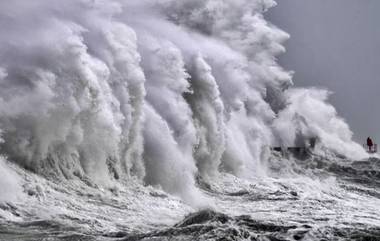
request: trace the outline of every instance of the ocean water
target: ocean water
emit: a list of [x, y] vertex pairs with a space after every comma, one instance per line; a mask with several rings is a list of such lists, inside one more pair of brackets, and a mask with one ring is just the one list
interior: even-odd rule
[[264, 14], [277, 4], [271, 0], [66, 0], [0, 1], [0, 241], [73, 240], [365, 240], [380, 240], [380, 161], [377, 155], [370, 155], [358, 144], [353, 141], [350, 128], [328, 101], [329, 90], [297, 88], [292, 81], [292, 73], [277, 64], [276, 57], [285, 51], [283, 44], [290, 36], [265, 19]]
[[25, 179], [21, 181], [26, 192], [20, 201], [1, 204], [0, 240], [223, 240], [378, 240], [380, 236], [380, 221], [378, 208], [380, 203], [380, 159], [373, 158], [368, 160], [337, 164], [336, 160], [328, 161], [323, 158], [315, 157], [303, 161], [293, 160], [300, 169], [296, 177], [287, 178], [273, 177], [262, 179], [241, 179], [229, 174], [222, 174], [210, 182], [199, 180], [198, 186], [207, 202], [204, 206], [196, 207], [187, 204], [180, 199], [155, 188], [129, 184], [109, 189], [87, 186], [74, 181], [59, 182], [42, 178], [37, 175], [33, 175], [13, 166]]

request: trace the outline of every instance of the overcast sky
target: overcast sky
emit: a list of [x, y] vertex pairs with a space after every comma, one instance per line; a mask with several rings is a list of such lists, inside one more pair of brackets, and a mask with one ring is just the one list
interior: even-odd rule
[[335, 105], [340, 115], [344, 117], [351, 127], [355, 134], [355, 140], [362, 142], [368, 135], [373, 136], [380, 144], [380, 14], [380, 0], [277, 0], [278, 6], [269, 11], [267, 18], [291, 35], [291, 39], [286, 43], [287, 53], [281, 56], [279, 60], [282, 66], [295, 72], [294, 81], [297, 86], [315, 86], [328, 88], [334, 92], [330, 101]]

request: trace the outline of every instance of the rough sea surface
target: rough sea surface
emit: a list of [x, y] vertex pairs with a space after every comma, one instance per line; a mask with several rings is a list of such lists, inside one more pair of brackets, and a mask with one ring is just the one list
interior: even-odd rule
[[294, 159], [286, 160], [275, 155], [276, 162], [291, 162], [298, 167], [297, 177], [289, 178], [268, 177], [263, 180], [258, 179], [246, 180], [240, 179], [228, 174], [221, 174], [213, 182], [198, 181], [198, 185], [210, 206], [194, 208], [174, 197], [152, 188], [137, 184], [127, 189], [103, 190], [96, 187], [84, 186], [74, 182], [57, 183], [52, 180], [45, 180], [15, 167], [17, 171], [22, 171], [24, 178], [22, 182], [26, 192], [23, 202], [17, 203], [5, 203], [0, 206], [0, 240], [73, 240], [238, 240], [380, 240], [380, 219], [379, 215], [380, 195], [380, 159], [374, 158], [367, 160], [351, 162], [347, 160], [325, 160], [321, 157], [313, 156], [305, 160]]
[[380, 167], [379, 160], [369, 155], [360, 144], [353, 141], [351, 129], [328, 101], [330, 91], [316, 88], [297, 88], [292, 81], [293, 73], [278, 65], [277, 56], [285, 51], [283, 44], [290, 36], [266, 20], [264, 14], [277, 4], [271, 0], [4, 0], [0, 0], [0, 241], [111, 240], [272, 240], [379, 240], [379, 175]]

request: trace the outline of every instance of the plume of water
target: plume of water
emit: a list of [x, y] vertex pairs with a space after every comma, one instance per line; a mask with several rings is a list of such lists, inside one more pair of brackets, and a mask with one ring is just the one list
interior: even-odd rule
[[106, 185], [118, 179], [135, 177], [147, 184], [160, 186], [166, 191], [177, 194], [189, 200], [198, 195], [195, 187], [197, 175], [211, 179], [221, 171], [227, 171], [240, 176], [265, 176], [265, 164], [269, 145], [294, 145], [299, 138], [319, 137], [322, 144], [338, 153], [358, 158], [364, 156], [363, 150], [351, 140], [352, 133], [333, 107], [326, 103], [327, 93], [323, 91], [292, 89], [292, 73], [284, 70], [276, 62], [276, 55], [284, 51], [282, 44], [289, 36], [266, 21], [262, 14], [276, 3], [271, 0], [197, 0], [185, 1], [163, 0], [155, 1], [91, 0], [74, 0], [60, 1], [37, 0], [30, 2], [16, 0], [0, 3], [0, 124], [4, 142], [0, 145], [1, 153], [7, 155], [9, 160], [43, 175], [64, 178], [88, 178], [98, 184]]

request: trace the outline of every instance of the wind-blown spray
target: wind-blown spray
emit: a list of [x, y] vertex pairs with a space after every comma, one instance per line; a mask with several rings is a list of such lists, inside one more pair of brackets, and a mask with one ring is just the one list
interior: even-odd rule
[[305, 139], [317, 136], [324, 145], [339, 153], [359, 158], [366, 155], [351, 139], [351, 132], [342, 119], [338, 118], [333, 107], [325, 103], [327, 94], [318, 90], [292, 90], [291, 74], [277, 65], [275, 56], [283, 51], [282, 42], [288, 38], [287, 34], [266, 22], [262, 14], [276, 3], [271, 0], [241, 0], [237, 1], [199, 0], [184, 1], [164, 0], [155, 1], [81, 0], [58, 1], [38, 0], [30, 2], [16, 0], [0, 3], [0, 125], [4, 141], [1, 145], [1, 153], [8, 156], [9, 160], [48, 177], [55, 176], [65, 179], [89, 179], [98, 184], [107, 185], [114, 181], [134, 177], [147, 184], [160, 186], [166, 191], [177, 194], [189, 200], [198, 195], [195, 187], [197, 175], [209, 180], [223, 170], [242, 176], [265, 176], [264, 166], [270, 145], [293, 145], [300, 134]]

